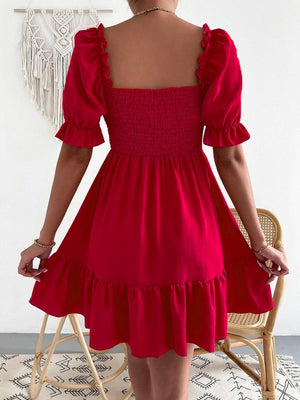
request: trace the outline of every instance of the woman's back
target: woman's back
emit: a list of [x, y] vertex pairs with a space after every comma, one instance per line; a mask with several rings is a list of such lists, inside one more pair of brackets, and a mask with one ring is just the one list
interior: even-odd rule
[[189, 86], [198, 84], [195, 73], [197, 66], [197, 60], [202, 51], [201, 46], [201, 41], [203, 37], [203, 29], [171, 14], [163, 13], [159, 14], [150, 13], [146, 18], [142, 15], [136, 17], [106, 28], [104, 33], [107, 41], [107, 51], [109, 55], [110, 73], [114, 87], [145, 88], [160, 88], [178, 86]]

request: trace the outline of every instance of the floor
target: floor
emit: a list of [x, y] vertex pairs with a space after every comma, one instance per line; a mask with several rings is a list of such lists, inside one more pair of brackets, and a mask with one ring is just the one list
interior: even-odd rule
[[[0, 333], [0, 353], [5, 354], [34, 354], [38, 338], [38, 334]], [[296, 364], [300, 365], [300, 336], [275, 336], [276, 353], [282, 355], [289, 355], [293, 357]], [[81, 348], [75, 339], [72, 339], [64, 342], [59, 343], [55, 351], [56, 353], [81, 352]], [[42, 346], [43, 350], [47, 345], [51, 343], [51, 339], [53, 338], [53, 334], [45, 334], [44, 341]], [[233, 349], [234, 353], [250, 353], [253, 351], [244, 347]], [[120, 344], [109, 350], [111, 353], [124, 351]], [[88, 336], [85, 337], [87, 344], [88, 342]], [[63, 337], [67, 335], [60, 335]], [[258, 346], [262, 349], [261, 345]]]

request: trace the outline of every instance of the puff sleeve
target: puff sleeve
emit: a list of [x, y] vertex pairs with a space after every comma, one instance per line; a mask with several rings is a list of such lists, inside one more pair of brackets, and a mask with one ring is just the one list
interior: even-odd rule
[[240, 122], [241, 114], [242, 74], [235, 44], [228, 33], [222, 29], [215, 29], [211, 31], [209, 48], [205, 55], [207, 57], [205, 65], [205, 75], [207, 86], [202, 105], [202, 116], [205, 127], [203, 138], [203, 143], [213, 147], [224, 147], [237, 145], [249, 139], [250, 135], [244, 125]]
[[100, 118], [106, 111], [106, 107], [103, 96], [102, 89], [101, 68], [99, 72], [100, 61], [99, 56], [100, 49], [97, 45], [97, 28], [91, 28], [84, 30], [78, 31], [74, 38], [74, 47], [69, 65], [62, 97], [62, 102], [64, 121], [55, 136], [61, 140], [71, 145], [85, 147], [91, 147], [99, 145], [104, 142], [104, 139], [100, 125]]

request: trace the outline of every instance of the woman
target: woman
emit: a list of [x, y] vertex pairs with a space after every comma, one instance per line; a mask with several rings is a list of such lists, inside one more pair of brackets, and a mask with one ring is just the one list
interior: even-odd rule
[[[184, 400], [188, 398], [189, 370], [195, 344], [213, 352], [215, 340], [226, 338], [227, 312], [265, 312], [274, 307], [269, 284], [275, 277], [289, 272], [282, 253], [267, 244], [258, 219], [242, 143], [251, 137], [240, 121], [242, 77], [234, 42], [224, 29], [210, 29], [206, 23], [201, 28], [181, 19], [175, 14], [177, 0], [130, 0], [129, 4], [134, 16], [128, 20], [105, 29], [103, 25], [78, 32], [63, 95], [65, 121], [55, 136], [63, 140], [45, 220], [38, 239], [20, 254], [19, 274], [36, 279], [30, 303], [52, 315], [62, 316], [72, 312], [85, 315], [85, 326], [90, 328], [90, 346], [101, 351], [123, 342], [127, 345], [130, 377], [137, 400]], [[103, 114], [107, 124], [111, 148], [92, 185], [75, 219], [56, 253], [49, 257], [54, 243], [55, 234], [90, 161], [93, 147], [105, 142], [98, 122]], [[202, 149], [202, 130], [205, 124], [204, 143], [212, 147], [217, 170], [242, 220], [251, 240], [251, 248], [247, 245], [221, 193]], [[40, 257], [40, 265], [37, 270], [32, 267], [32, 259]], [[272, 259], [273, 267], [267, 268], [264, 262]]]

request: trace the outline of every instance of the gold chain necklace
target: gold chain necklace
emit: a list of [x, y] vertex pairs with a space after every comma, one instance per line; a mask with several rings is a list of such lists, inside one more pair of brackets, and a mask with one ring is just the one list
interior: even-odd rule
[[172, 13], [172, 14], [176, 15], [174, 11], [170, 10], [160, 7], [154, 7], [147, 9], [134, 14], [134, 16], [141, 15], [139, 14], [144, 14], [144, 13], [146, 14], [152, 11], [156, 10], [160, 10]]

